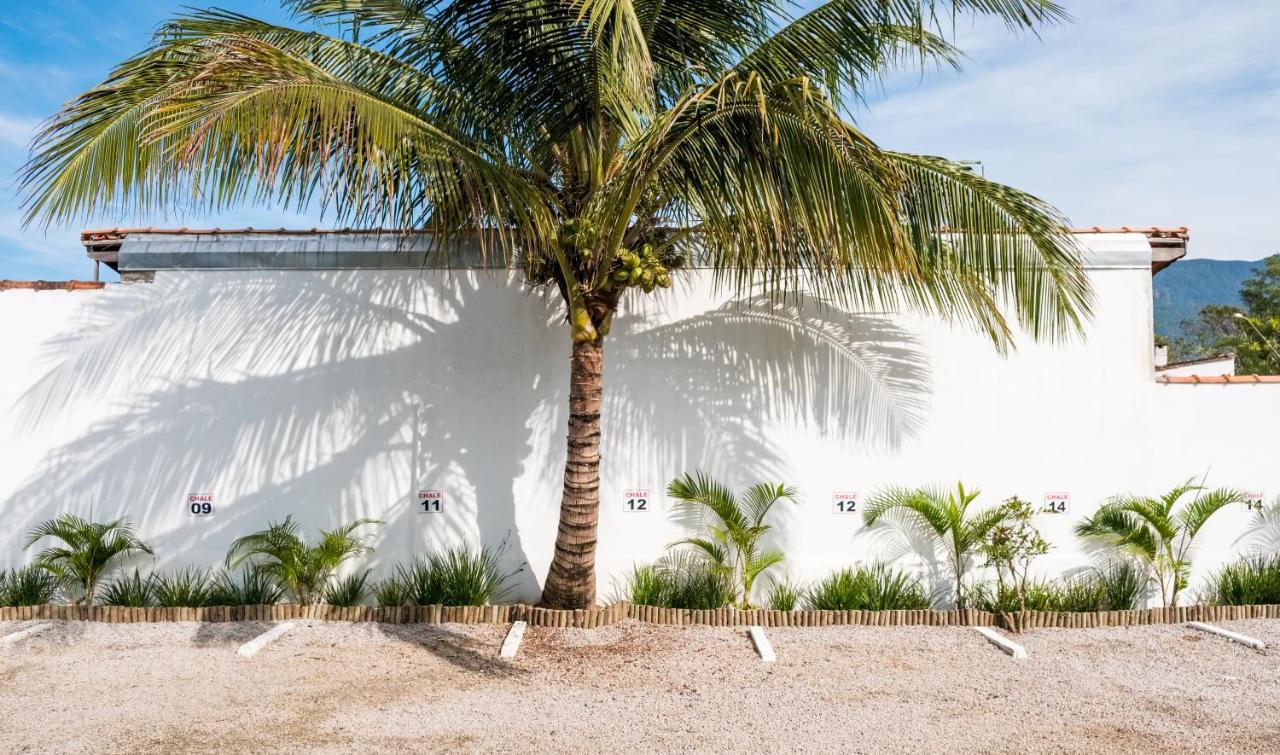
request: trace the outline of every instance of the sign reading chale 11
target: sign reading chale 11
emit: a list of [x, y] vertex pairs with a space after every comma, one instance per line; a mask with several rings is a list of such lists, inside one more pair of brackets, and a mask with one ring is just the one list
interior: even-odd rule
[[444, 499], [443, 490], [433, 489], [423, 489], [417, 491], [415, 505], [416, 503], [416, 510], [420, 513], [441, 513]]
[[199, 517], [207, 517], [212, 515], [214, 511], [214, 495], [210, 493], [190, 493], [185, 496], [184, 503], [185, 510], [188, 516]]

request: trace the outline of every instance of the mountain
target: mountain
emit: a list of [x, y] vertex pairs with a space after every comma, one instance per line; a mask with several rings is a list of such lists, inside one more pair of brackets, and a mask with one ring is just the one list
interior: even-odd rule
[[1262, 261], [1194, 259], [1182, 259], [1154, 276], [1153, 285], [1155, 332], [1170, 339], [1183, 337], [1181, 325], [1184, 320], [1194, 320], [1202, 307], [1211, 304], [1240, 306], [1239, 292], [1242, 282], [1263, 265]]

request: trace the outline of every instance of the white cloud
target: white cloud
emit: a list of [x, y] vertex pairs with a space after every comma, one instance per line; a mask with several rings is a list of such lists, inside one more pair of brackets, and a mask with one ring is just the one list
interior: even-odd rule
[[0, 113], [0, 146], [14, 149], [23, 150], [27, 148], [39, 125], [37, 120], [19, 118]]
[[869, 134], [888, 147], [984, 161], [988, 176], [1025, 188], [1055, 203], [1081, 225], [1186, 225], [1192, 229], [1192, 253], [1197, 256], [1257, 258], [1280, 250], [1280, 243], [1270, 222], [1280, 191], [1280, 49], [1274, 43], [1274, 30], [1280, 27], [1280, 2], [1207, 3], [1194, 0], [1152, 0], [1122, 4], [1096, 0], [1069, 3], [1077, 23], [1045, 31], [1042, 40], [1024, 39], [989, 46], [990, 29], [980, 27], [963, 35], [983, 40], [962, 74], [933, 74], [922, 82], [900, 78], [858, 119]]

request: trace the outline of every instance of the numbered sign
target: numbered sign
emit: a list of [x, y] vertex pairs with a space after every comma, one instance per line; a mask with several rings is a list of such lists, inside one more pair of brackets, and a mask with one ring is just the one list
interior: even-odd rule
[[443, 491], [434, 489], [424, 489], [417, 492], [416, 509], [419, 513], [441, 513], [443, 505]]
[[194, 517], [208, 517], [212, 515], [214, 511], [214, 498], [213, 494], [203, 493], [193, 493], [185, 495], [184, 504], [186, 515]]
[[1262, 511], [1265, 505], [1265, 494], [1261, 491], [1248, 491], [1243, 493], [1243, 505], [1246, 511], [1252, 512], [1255, 511]]
[[1051, 492], [1045, 494], [1043, 511], [1046, 513], [1061, 514], [1068, 513], [1070, 508], [1070, 493], [1066, 492]]
[[630, 513], [641, 513], [649, 511], [651, 507], [651, 500], [649, 490], [645, 489], [624, 490], [623, 497], [623, 511]]
[[858, 512], [859, 493], [854, 491], [836, 491], [832, 497], [833, 513], [837, 515], [852, 514]]

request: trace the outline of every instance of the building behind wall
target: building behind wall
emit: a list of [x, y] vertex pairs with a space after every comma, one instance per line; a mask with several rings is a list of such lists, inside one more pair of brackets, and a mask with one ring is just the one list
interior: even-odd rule
[[[85, 233], [90, 258], [118, 268], [125, 283], [65, 292], [17, 289], [0, 295], [0, 334], [0, 455], [0, 508], [9, 526], [0, 535], [0, 565], [22, 562], [21, 532], [58, 512], [130, 517], [156, 549], [158, 566], [217, 565], [232, 539], [291, 514], [313, 530], [364, 515], [381, 520], [373, 566], [381, 573], [432, 545], [462, 541], [504, 548], [512, 568], [523, 565], [515, 597], [533, 598], [549, 563], [556, 529], [566, 416], [568, 338], [554, 300], [525, 288], [516, 273], [481, 267], [470, 249], [441, 250], [389, 233], [133, 229]], [[884, 532], [869, 532], [836, 501], [890, 484], [965, 484], [982, 489], [989, 504], [1015, 494], [1038, 503], [1067, 496], [1066, 512], [1042, 516], [1041, 527], [1056, 547], [1040, 564], [1045, 574], [1069, 573], [1090, 563], [1070, 528], [1111, 493], [1162, 491], [1193, 476], [1275, 497], [1280, 491], [1275, 428], [1280, 420], [1280, 383], [1266, 377], [1157, 375], [1152, 348], [1151, 276], [1186, 253], [1186, 229], [1086, 229], [1078, 235], [1098, 301], [1084, 338], [1063, 344], [1021, 343], [1005, 358], [978, 335], [911, 314], [857, 313], [744, 298], [716, 288], [708, 271], [692, 269], [671, 292], [626, 301], [607, 343], [600, 565], [602, 598], [630, 565], [659, 557], [666, 544], [685, 534], [662, 491], [678, 473], [702, 468], [737, 486], [764, 479], [797, 484], [805, 502], [779, 510], [776, 534], [794, 578], [812, 579], [841, 564], [911, 555], [911, 546]], [[1240, 506], [1211, 523], [1198, 563], [1200, 573], [1228, 558], [1250, 515]], [[192, 495], [211, 503], [209, 515], [190, 512]], [[638, 492], [649, 496], [645, 511], [627, 508]]]

